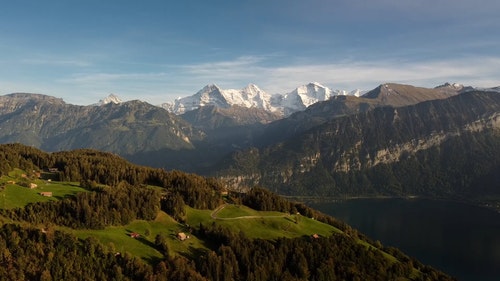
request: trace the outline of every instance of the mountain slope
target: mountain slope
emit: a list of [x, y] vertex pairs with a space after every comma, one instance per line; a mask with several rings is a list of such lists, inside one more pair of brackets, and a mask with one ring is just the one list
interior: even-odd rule
[[64, 103], [61, 99], [43, 95], [29, 94], [13, 94], [0, 97], [0, 143], [18, 142], [52, 151], [80, 148], [94, 148], [122, 154], [126, 154], [163, 148], [193, 148], [192, 141], [203, 138], [201, 132], [192, 129], [190, 125], [183, 120], [167, 112], [163, 109], [140, 101], [133, 101], [117, 104], [112, 102], [101, 106], [78, 106]]
[[180, 115], [180, 117], [194, 126], [194, 127], [210, 131], [216, 129], [226, 129], [234, 127], [257, 124], [266, 124], [282, 118], [278, 115], [270, 112], [263, 109], [242, 107], [240, 106], [232, 106], [227, 108], [223, 108], [212, 105], [207, 105]]
[[441, 87], [434, 89], [415, 87], [410, 85], [394, 84], [383, 84], [372, 90], [360, 97], [339, 95], [331, 97], [325, 101], [312, 104], [305, 110], [297, 112], [288, 117], [269, 124], [263, 134], [264, 136], [257, 145], [264, 145], [284, 140], [302, 132], [331, 120], [348, 115], [366, 112], [378, 107], [387, 106], [391, 106], [398, 107], [416, 104], [424, 101], [442, 99], [448, 98], [458, 94], [461, 88], [457, 88], [451, 89], [447, 87]]
[[414, 104], [428, 100], [441, 99], [447, 98], [458, 93], [462, 89], [459, 87], [454, 88], [450, 87], [438, 87], [432, 89], [392, 83], [388, 83], [379, 86], [373, 90], [370, 91], [362, 96], [364, 98], [376, 100], [380, 104], [395, 106], [402, 106]]
[[[499, 182], [496, 172], [500, 167], [500, 94], [474, 91], [461, 94], [446, 99], [429, 101], [406, 107], [382, 107], [369, 111], [332, 120], [280, 142], [261, 148], [236, 153], [223, 164], [224, 172], [218, 169], [217, 175], [224, 175], [235, 186], [248, 186], [259, 185], [272, 186], [278, 193], [298, 195], [324, 195], [335, 196], [350, 195], [354, 196], [383, 194], [388, 195], [421, 195], [451, 197], [470, 195], [479, 196], [488, 193], [500, 197]], [[474, 184], [484, 180], [494, 185], [492, 190], [474, 190]]]

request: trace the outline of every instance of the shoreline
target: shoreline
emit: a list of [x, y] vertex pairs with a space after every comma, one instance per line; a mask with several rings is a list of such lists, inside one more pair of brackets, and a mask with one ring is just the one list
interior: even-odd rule
[[330, 197], [318, 196], [290, 196], [280, 195], [280, 196], [289, 200], [298, 202], [303, 203], [307, 205], [310, 203], [317, 203], [340, 202], [354, 200], [372, 199], [375, 200], [399, 199], [408, 200], [423, 200], [444, 201], [460, 203], [487, 209], [500, 213], [500, 199], [496, 200], [492, 199], [490, 200], [484, 199], [468, 200], [453, 198], [436, 198], [425, 196], [414, 195], [402, 196], [389, 196], [385, 195], [367, 196], [334, 196]]

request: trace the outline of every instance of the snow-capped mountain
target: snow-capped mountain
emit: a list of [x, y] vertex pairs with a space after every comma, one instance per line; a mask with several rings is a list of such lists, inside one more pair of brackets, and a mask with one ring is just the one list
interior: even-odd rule
[[268, 111], [276, 111], [270, 104], [271, 96], [254, 84], [250, 84], [244, 88], [239, 90], [235, 89], [230, 89], [224, 90], [214, 84], [211, 84], [206, 86], [194, 95], [177, 99], [173, 102], [161, 104], [165, 109], [176, 114], [181, 114], [198, 108], [204, 106], [212, 105], [223, 108], [227, 108], [234, 105], [250, 108], [257, 108], [264, 109]]
[[303, 110], [309, 106], [319, 101], [324, 101], [329, 99], [334, 93], [328, 88], [316, 82], [303, 85], [284, 95], [280, 102], [279, 106], [283, 107], [284, 113], [286, 116], [294, 112]]
[[99, 102], [95, 104], [95, 105], [99, 106], [111, 103], [118, 104], [122, 103], [122, 100], [117, 96], [113, 94], [111, 94], [106, 97], [106, 98], [99, 100]]
[[303, 85], [284, 95], [282, 97], [279, 101], [279, 104], [275, 104], [275, 107], [282, 109], [285, 116], [289, 115], [295, 112], [303, 110], [311, 105], [321, 101], [325, 101], [330, 99], [331, 97], [341, 95], [354, 95], [359, 97], [364, 93], [359, 90], [355, 90], [350, 92], [343, 90], [332, 90], [325, 86], [324, 86], [317, 82], [313, 82], [306, 85]]
[[356, 89], [354, 90], [349, 92], [344, 90], [336, 90], [337, 95], [346, 95], [360, 97], [369, 91], [365, 90]]
[[324, 101], [336, 95], [353, 95], [360, 96], [362, 93], [358, 90], [352, 92], [342, 91], [338, 90], [334, 91], [316, 82], [303, 85], [286, 94], [277, 94], [271, 95], [267, 93], [254, 84], [250, 84], [242, 89], [230, 89], [224, 90], [214, 84], [208, 85], [199, 91], [194, 95], [177, 99], [173, 102], [162, 103], [162, 107], [175, 114], [181, 114], [198, 108], [203, 106], [212, 105], [223, 108], [227, 108], [234, 105], [250, 108], [256, 108], [275, 113], [279, 113], [286, 116], [298, 111], [303, 110], [309, 106], [320, 101]]

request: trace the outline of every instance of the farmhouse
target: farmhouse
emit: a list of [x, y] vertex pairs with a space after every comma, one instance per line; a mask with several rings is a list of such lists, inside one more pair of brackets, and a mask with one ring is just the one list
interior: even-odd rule
[[136, 239], [140, 237], [140, 234], [136, 233], [137, 232], [132, 232], [131, 234], [130, 232], [130, 237]]
[[31, 189], [37, 188], [37, 184], [33, 183], [30, 183], [29, 186], [30, 190]]
[[43, 196], [48, 197], [52, 197], [52, 192], [40, 192], [40, 195]]
[[187, 235], [183, 232], [179, 232], [177, 235], [177, 238], [181, 241], [185, 241], [183, 240], [189, 239], [189, 236]]

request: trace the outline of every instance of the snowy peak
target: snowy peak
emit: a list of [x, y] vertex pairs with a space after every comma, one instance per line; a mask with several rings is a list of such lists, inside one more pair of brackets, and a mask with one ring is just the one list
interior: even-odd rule
[[203, 106], [212, 105], [225, 108], [229, 106], [225, 100], [224, 96], [222, 95], [222, 91], [217, 85], [213, 84], [209, 84], [204, 87], [195, 94], [194, 95], [182, 98], [178, 98], [173, 102], [168, 102], [161, 105], [162, 107], [171, 112], [176, 114], [180, 114], [197, 109]]
[[295, 112], [303, 110], [313, 104], [318, 102], [328, 100], [337, 93], [317, 82], [313, 82], [306, 85], [299, 86], [291, 92], [284, 95], [279, 101], [282, 108], [283, 114], [286, 116]]
[[122, 100], [117, 96], [113, 94], [111, 94], [106, 97], [106, 98], [99, 100], [99, 102], [95, 105], [103, 105], [111, 103], [118, 104], [122, 103]]
[[313, 82], [308, 84], [300, 86], [288, 93], [271, 95], [264, 91], [254, 84], [249, 84], [245, 87], [241, 89], [222, 89], [214, 84], [210, 84], [204, 87], [194, 95], [187, 97], [177, 99], [173, 102], [162, 103], [162, 107], [175, 114], [180, 114], [206, 106], [214, 106], [222, 108], [227, 108], [233, 106], [237, 106], [261, 109], [286, 116], [298, 111], [303, 110], [313, 104], [318, 102], [327, 100], [336, 95], [354, 95], [359, 96], [363, 93], [359, 90], [351, 92], [337, 90], [333, 91], [317, 82]]
[[229, 89], [222, 92], [229, 104], [234, 105], [250, 108], [255, 108], [264, 109], [268, 111], [272, 111], [276, 110], [270, 105], [270, 100], [271, 96], [257, 86], [253, 84], [249, 84], [244, 88], [240, 90]]
[[192, 96], [177, 99], [172, 103], [166, 103], [162, 104], [162, 107], [176, 114], [180, 114], [206, 106], [210, 105], [223, 108], [227, 108], [234, 105], [250, 108], [258, 108], [273, 111], [269, 102], [271, 96], [252, 83], [242, 89], [230, 89], [224, 90], [213, 84], [209, 84]]
[[299, 96], [304, 106], [307, 107], [319, 101], [324, 101], [329, 99], [333, 94], [332, 90], [316, 82], [314, 82], [306, 85], [300, 86], [287, 95], [295, 95]]
[[229, 106], [225, 100], [226, 99], [222, 93], [222, 89], [215, 84], [211, 84], [206, 86], [195, 94], [194, 97], [196, 99], [188, 99], [191, 103], [191, 107], [197, 107], [195, 109], [201, 106], [212, 105], [225, 108]]

